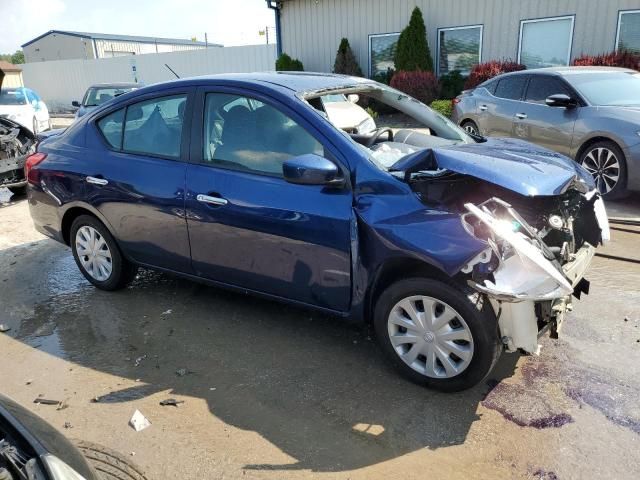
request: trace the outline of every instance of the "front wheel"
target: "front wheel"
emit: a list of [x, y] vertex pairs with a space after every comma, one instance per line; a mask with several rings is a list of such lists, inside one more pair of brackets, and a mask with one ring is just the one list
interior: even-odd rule
[[147, 478], [141, 469], [127, 458], [117, 452], [97, 444], [85, 441], [77, 441], [76, 445], [88, 462], [98, 473], [103, 480], [147, 480]]
[[602, 141], [594, 144], [585, 149], [577, 160], [593, 177], [597, 188], [602, 196], [608, 199], [618, 199], [623, 198], [627, 195], [626, 182], [626, 160], [623, 152], [616, 144], [610, 141]]
[[105, 226], [95, 217], [88, 215], [82, 215], [74, 220], [71, 229], [70, 241], [75, 261], [84, 277], [95, 286], [101, 289], [110, 291], [125, 288], [135, 277], [138, 268], [126, 260], [122, 255], [116, 242]]
[[386, 289], [378, 300], [374, 314], [374, 327], [378, 341], [399, 372], [414, 382], [437, 390], [451, 392], [467, 389], [481, 382], [492, 370], [502, 350], [495, 313], [489, 303], [473, 291], [428, 278], [412, 278], [396, 282]]

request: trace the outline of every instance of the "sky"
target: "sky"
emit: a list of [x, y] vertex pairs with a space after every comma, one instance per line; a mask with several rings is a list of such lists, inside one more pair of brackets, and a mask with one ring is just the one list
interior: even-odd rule
[[275, 42], [274, 13], [267, 8], [265, 0], [0, 0], [0, 53], [13, 53], [24, 43], [50, 30], [62, 30], [189, 39], [195, 37], [202, 42], [206, 31], [210, 43], [220, 43], [227, 46], [265, 43], [265, 37], [258, 34], [260, 30], [270, 27], [270, 43]]

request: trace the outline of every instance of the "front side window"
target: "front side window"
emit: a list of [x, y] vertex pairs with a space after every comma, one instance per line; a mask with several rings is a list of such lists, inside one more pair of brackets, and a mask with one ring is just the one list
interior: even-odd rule
[[395, 69], [395, 64], [394, 60], [400, 33], [372, 35], [369, 38], [369, 51], [370, 77], [374, 78], [377, 76], [386, 74], [389, 69]]
[[438, 72], [441, 76], [457, 69], [462, 75], [468, 75], [472, 67], [480, 62], [481, 56], [482, 34], [482, 26], [472, 26], [468, 27], [463, 27], [439, 29], [438, 40], [439, 51], [438, 56]]
[[183, 95], [176, 95], [144, 101], [127, 106], [122, 150], [129, 152], [174, 158], [179, 158], [180, 152], [183, 123], [187, 97]]
[[120, 150], [122, 143], [122, 139], [124, 120], [124, 115], [125, 109], [122, 108], [98, 120], [97, 124], [106, 141], [111, 147]]
[[204, 139], [203, 160], [205, 164], [230, 169], [274, 176], [282, 176], [282, 164], [289, 158], [306, 154], [324, 155], [323, 146], [299, 124], [272, 106], [246, 97], [231, 94], [211, 93], [206, 95], [204, 125]]
[[526, 81], [526, 75], [513, 75], [500, 79], [495, 89], [494, 96], [501, 98], [513, 100], [520, 100], [523, 92]]
[[565, 94], [569, 95], [570, 93], [560, 80], [550, 76], [542, 75], [533, 75], [528, 85], [525, 101], [533, 103], [545, 104], [546, 99], [551, 95], [560, 94]]
[[630, 51], [636, 53], [640, 53], [640, 10], [633, 11], [619, 12], [618, 30], [617, 34], [616, 49], [620, 51]]
[[521, 21], [520, 30], [520, 42], [518, 58], [520, 63], [524, 64], [528, 69], [557, 66], [565, 66], [569, 64], [573, 32], [574, 16], [545, 19]]

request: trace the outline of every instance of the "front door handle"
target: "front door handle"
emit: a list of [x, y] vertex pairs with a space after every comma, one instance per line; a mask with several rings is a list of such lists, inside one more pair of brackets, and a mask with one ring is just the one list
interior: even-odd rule
[[108, 180], [107, 180], [103, 178], [99, 178], [91, 176], [87, 176], [85, 179], [86, 182], [92, 184], [104, 186], [108, 184]]
[[486, 111], [488, 108], [488, 106], [486, 105], [480, 105], [479, 108], [480, 111]]
[[211, 196], [202, 194], [198, 194], [195, 199], [200, 202], [218, 206], [222, 206], [227, 205], [228, 201], [224, 198]]
[[518, 113], [514, 116], [516, 116], [516, 118], [523, 120], [523, 119], [527, 119], [527, 114], [523, 113]]

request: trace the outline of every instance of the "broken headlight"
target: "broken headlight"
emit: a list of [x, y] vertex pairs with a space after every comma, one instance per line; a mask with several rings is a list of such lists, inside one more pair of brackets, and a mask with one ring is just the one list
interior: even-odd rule
[[[477, 238], [486, 242], [497, 260], [497, 267], [492, 269], [491, 275], [487, 276], [479, 281], [475, 280], [471, 282], [474, 288], [498, 299], [510, 301], [527, 300], [540, 300], [556, 298], [572, 294], [573, 288], [554, 256], [535, 230], [506, 203], [498, 199], [494, 198], [477, 206], [471, 203], [464, 204], [469, 213], [462, 216], [463, 225], [468, 232]], [[479, 260], [474, 265], [468, 264], [462, 272], [483, 268], [482, 263], [490, 263]]]

